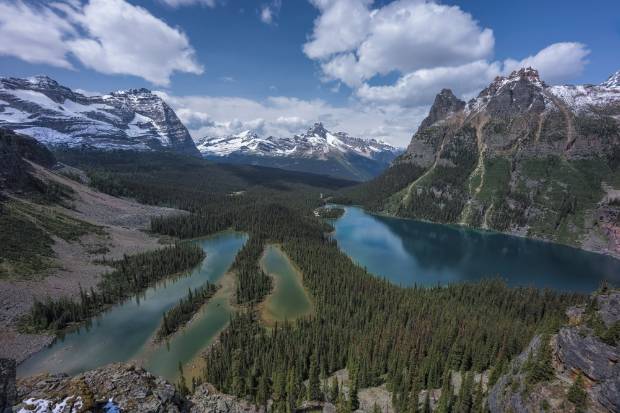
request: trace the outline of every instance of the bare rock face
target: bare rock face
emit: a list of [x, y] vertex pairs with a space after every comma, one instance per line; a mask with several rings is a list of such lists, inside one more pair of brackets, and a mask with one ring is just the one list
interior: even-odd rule
[[[573, 411], [573, 405], [567, 399], [568, 390], [579, 374], [583, 376], [587, 397], [587, 410], [594, 412], [620, 412], [620, 342], [609, 344], [604, 342], [590, 326], [589, 316], [582, 307], [568, 309], [567, 314], [570, 319], [570, 325], [564, 327], [555, 335], [551, 337], [549, 344], [552, 349], [552, 361], [554, 376], [551, 380], [539, 383], [528, 389], [525, 385], [525, 375], [523, 367], [530, 353], [536, 354], [541, 345], [541, 336], [536, 336], [525, 351], [513, 360], [509, 373], [501, 377], [489, 392], [488, 402], [491, 413], [508, 411], [521, 412], [539, 411], [544, 400], [548, 407], [548, 411], [556, 412]], [[598, 307], [593, 313], [602, 320], [607, 319], [610, 327], [615, 325], [620, 307], [620, 292], [615, 291], [593, 297]]]
[[101, 149], [157, 150], [162, 149], [198, 156], [199, 154], [188, 131], [172, 109], [158, 96], [147, 89], [131, 89], [100, 96], [89, 96], [73, 91], [44, 75], [26, 79], [14, 78], [0, 78], [0, 125], [30, 136], [49, 146], [82, 147]]
[[596, 298], [598, 307], [598, 313], [607, 328], [611, 327], [611, 326], [620, 321], [620, 292], [610, 292], [610, 293], [597, 296]]
[[0, 413], [7, 413], [12, 411], [11, 409], [17, 397], [16, 384], [16, 364], [15, 360], [9, 359], [0, 359]]
[[398, 168], [412, 167], [420, 171], [411, 178], [405, 177], [395, 186], [396, 191], [387, 195], [378, 193], [382, 200], [367, 206], [384, 213], [444, 223], [452, 223], [516, 234], [557, 242], [620, 257], [620, 208], [616, 203], [606, 202], [607, 196], [620, 188], [611, 178], [620, 165], [620, 88], [617, 73], [601, 85], [547, 85], [534, 68], [524, 68], [497, 78], [466, 105], [445, 88], [438, 94], [428, 114], [414, 135], [407, 149], [379, 179], [397, 174]]
[[183, 411], [185, 403], [173, 385], [161, 378], [153, 375], [140, 368], [130, 364], [117, 363], [83, 373], [71, 378], [65, 375], [39, 375], [18, 381], [17, 398], [19, 402], [15, 408], [39, 411], [69, 412], [74, 411], [118, 411], [143, 413], [166, 412], [170, 413]]
[[204, 384], [197, 387], [195, 391], [189, 400], [189, 411], [192, 413], [201, 413], [205, 412], [220, 413], [264, 413], [265, 409], [251, 404], [244, 400], [241, 400], [233, 396], [216, 392], [209, 384]]

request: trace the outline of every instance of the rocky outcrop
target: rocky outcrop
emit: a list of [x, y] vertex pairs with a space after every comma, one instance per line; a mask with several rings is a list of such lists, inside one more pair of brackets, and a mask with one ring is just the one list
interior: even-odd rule
[[182, 398], [173, 385], [161, 378], [133, 365], [118, 363], [93, 370], [71, 377], [64, 375], [39, 375], [18, 381], [18, 403], [15, 408], [20, 409], [32, 410], [38, 407], [47, 406], [47, 410], [40, 410], [58, 412], [111, 411], [115, 408], [121, 411], [142, 413], [151, 412], [176, 412], [183, 411], [186, 401]]
[[[568, 392], [578, 376], [583, 378], [584, 388], [587, 394], [587, 411], [596, 412], [620, 412], [620, 342], [617, 338], [610, 344], [603, 341], [599, 335], [602, 328], [614, 328], [620, 307], [620, 292], [613, 291], [593, 297], [590, 307], [574, 307], [568, 310], [569, 325], [561, 328], [557, 334], [551, 336], [548, 341], [544, 341], [542, 336], [536, 336], [525, 351], [513, 360], [508, 373], [502, 376], [489, 392], [488, 402], [491, 413], [513, 411], [517, 413], [539, 411], [545, 406], [547, 411], [557, 412], [574, 411], [574, 405], [569, 401]], [[535, 358], [543, 345], [551, 346], [553, 376], [548, 380], [533, 383], [527, 379], [527, 361]], [[599, 319], [616, 320], [604, 327], [595, 324]]]
[[504, 77], [499, 77], [466, 104], [445, 89], [438, 94], [432, 107], [413, 137], [407, 149], [376, 182], [400, 180], [403, 168], [411, 168], [413, 179], [405, 178], [394, 186], [397, 191], [387, 196], [381, 192], [377, 194], [381, 199], [368, 203], [369, 207], [384, 213], [445, 223], [452, 223], [528, 236], [575, 246], [620, 257], [620, 204], [609, 196], [619, 190], [616, 178], [620, 173], [620, 87], [617, 81], [618, 73], [600, 85], [550, 86], [543, 81], [535, 69], [524, 68]]
[[50, 146], [87, 147], [101, 149], [119, 149], [148, 150], [167, 149], [186, 154], [199, 155], [188, 131], [170, 107], [159, 97], [147, 89], [132, 89], [101, 96], [88, 96], [75, 92], [46, 76], [38, 76], [29, 79], [9, 78], [0, 78], [0, 125], [30, 136]]
[[189, 399], [189, 409], [190, 413], [202, 413], [206, 412], [219, 413], [264, 413], [265, 409], [256, 406], [232, 396], [217, 392], [211, 385], [206, 384], [199, 385]]
[[0, 361], [0, 413], [8, 413], [12, 411], [11, 409], [15, 402], [17, 397], [16, 384], [16, 364], [15, 360], [2, 358]]
[[[17, 393], [13, 400], [15, 404], [14, 411], [28, 411], [64, 413], [76, 412], [94, 412], [170, 413], [179, 412], [202, 413], [264, 413], [265, 408], [259, 408], [244, 400], [218, 392], [209, 384], [199, 385], [191, 395], [184, 397], [177, 390], [173, 384], [132, 364], [116, 363], [70, 377], [66, 375], [40, 375], [18, 380]], [[4, 364], [0, 363], [0, 386], [4, 381]], [[15, 391], [15, 365], [13, 361], [12, 368], [12, 384]]]

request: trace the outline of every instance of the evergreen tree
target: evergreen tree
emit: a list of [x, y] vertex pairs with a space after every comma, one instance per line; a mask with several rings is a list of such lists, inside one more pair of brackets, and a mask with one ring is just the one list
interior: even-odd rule
[[577, 376], [574, 382], [571, 386], [568, 392], [567, 397], [570, 402], [574, 404], [576, 413], [585, 412], [587, 407], [587, 394], [584, 388], [584, 383], [581, 371]]
[[441, 394], [437, 402], [437, 406], [435, 411], [438, 413], [448, 413], [451, 411], [453, 402], [453, 389], [451, 381], [451, 372], [452, 371], [448, 370], [444, 373], [442, 381]]
[[458, 400], [456, 404], [456, 411], [460, 413], [470, 413], [472, 406], [473, 380], [473, 376], [472, 372], [468, 372], [463, 375], [461, 386], [459, 391]]
[[354, 367], [352, 377], [350, 377], [349, 399], [351, 412], [359, 409], [359, 402], [358, 393], [359, 389], [358, 382], [358, 369]]
[[311, 357], [310, 365], [309, 370], [309, 377], [307, 395], [307, 400], [317, 400], [317, 401], [322, 399], [321, 394], [319, 374], [318, 367], [317, 356], [315, 351]]
[[432, 413], [430, 402], [430, 397], [429, 395], [430, 391], [427, 391], [425, 397], [423, 406], [422, 413]]
[[331, 383], [329, 397], [329, 401], [333, 403], [336, 403], [340, 394], [339, 383], [336, 376], [334, 376]]
[[238, 349], [233, 355], [232, 370], [232, 381], [231, 388], [233, 394], [238, 397], [242, 397], [245, 395], [244, 388], [244, 381], [242, 371], [241, 353]]
[[482, 375], [481, 375], [477, 385], [476, 386], [476, 390], [474, 395], [473, 402], [472, 411], [475, 413], [483, 413], [484, 403], [483, 404], [484, 399], [483, 386]]

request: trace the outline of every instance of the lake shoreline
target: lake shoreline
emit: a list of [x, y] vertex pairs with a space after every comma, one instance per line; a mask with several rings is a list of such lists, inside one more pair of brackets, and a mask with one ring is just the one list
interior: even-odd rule
[[315, 304], [311, 294], [303, 283], [303, 274], [301, 271], [286, 253], [281, 244], [270, 244], [266, 245], [259, 261], [260, 269], [273, 280], [274, 285], [271, 292], [259, 304], [257, 308], [264, 326], [272, 329], [277, 322], [281, 322], [284, 320], [279, 320], [268, 314], [268, 307], [269, 300], [273, 298], [277, 290], [281, 285], [282, 281], [271, 272], [267, 270], [264, 262], [269, 248], [273, 248], [277, 250], [286, 261], [293, 271], [294, 275], [310, 305], [309, 310], [303, 315], [298, 318], [314, 313], [315, 308]]
[[398, 216], [387, 212], [381, 212], [368, 210], [363, 205], [327, 204], [345, 209], [349, 207], [360, 208], [366, 213], [370, 215], [386, 218], [411, 221], [425, 223], [429, 224], [446, 226], [455, 229], [464, 229], [478, 232], [486, 234], [495, 234], [506, 235], [524, 239], [531, 240], [572, 248], [576, 250], [584, 251], [610, 257], [620, 261], [620, 250], [616, 251], [600, 247], [577, 246], [556, 241], [540, 237], [532, 236], [525, 234], [521, 231], [511, 230], [513, 231], [500, 231], [491, 229], [476, 227], [460, 223], [446, 223], [436, 222], [424, 219]]

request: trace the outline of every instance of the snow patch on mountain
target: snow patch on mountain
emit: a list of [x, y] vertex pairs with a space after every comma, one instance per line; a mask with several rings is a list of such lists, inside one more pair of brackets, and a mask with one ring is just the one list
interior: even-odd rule
[[116, 92], [101, 96], [86, 96], [61, 85], [52, 79], [44, 76], [25, 79], [13, 78], [0, 78], [0, 127], [7, 127], [31, 136], [47, 145], [76, 147], [85, 146], [101, 149], [121, 149], [144, 150], [169, 149], [188, 154], [198, 154], [189, 132], [169, 106], [160, 98], [146, 89], [132, 89]]
[[276, 137], [272, 136], [262, 137], [251, 131], [247, 131], [234, 135], [219, 137], [205, 137], [197, 142], [197, 147], [204, 156], [211, 156], [224, 157], [232, 155], [249, 155], [265, 157], [291, 157], [325, 159], [330, 155], [347, 154], [353, 154], [374, 160], [380, 154], [398, 154], [400, 150], [384, 142], [373, 139], [368, 140], [349, 136], [343, 132], [333, 133], [325, 129], [321, 123], [317, 123], [305, 133], [291, 137]]

